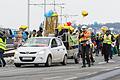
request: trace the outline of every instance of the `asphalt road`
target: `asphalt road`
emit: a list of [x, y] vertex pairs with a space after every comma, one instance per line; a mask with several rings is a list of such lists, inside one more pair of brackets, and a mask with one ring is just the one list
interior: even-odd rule
[[60, 64], [54, 64], [50, 67], [44, 67], [44, 65], [40, 65], [39, 67], [35, 67], [34, 65], [25, 65], [20, 68], [16, 68], [13, 64], [10, 64], [3, 68], [0, 68], [0, 80], [120, 80], [120, 77], [115, 75], [119, 75], [120, 73], [120, 56], [119, 58], [116, 54], [116, 56], [114, 56], [112, 60], [111, 59], [109, 63], [105, 63], [102, 56], [96, 57], [95, 58], [96, 61], [94, 65], [90, 67], [82, 68], [81, 69], [82, 64], [81, 63], [79, 64], [74, 64], [74, 61], [72, 60], [68, 60], [68, 64], [65, 66], [64, 66]]

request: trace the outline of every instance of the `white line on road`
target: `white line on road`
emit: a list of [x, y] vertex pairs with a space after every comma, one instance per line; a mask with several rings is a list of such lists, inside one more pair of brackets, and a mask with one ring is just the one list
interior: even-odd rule
[[63, 76], [57, 76], [55, 77], [43, 78], [43, 80], [52, 80], [57, 78], [61, 78]]
[[[115, 61], [111, 60], [109, 60], [109, 63], [115, 63]], [[106, 64], [106, 62], [100, 62], [97, 64]]]
[[69, 77], [71, 78], [62, 79], [65, 80], [73, 80], [79, 77]]
[[112, 71], [105, 73], [102, 74], [89, 78], [83, 80], [103, 80], [114, 76], [120, 74], [120, 69]]

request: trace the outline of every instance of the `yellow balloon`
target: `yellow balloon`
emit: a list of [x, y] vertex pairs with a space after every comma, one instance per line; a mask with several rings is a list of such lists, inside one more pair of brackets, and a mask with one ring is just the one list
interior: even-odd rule
[[19, 25], [19, 29], [27, 29], [29, 27], [25, 25], [21, 25], [20, 27]]
[[84, 17], [88, 15], [88, 12], [84, 10], [82, 12], [82, 16]]
[[57, 25], [59, 26], [57, 28], [59, 32], [63, 29], [63, 25], [59, 24], [61, 25]]

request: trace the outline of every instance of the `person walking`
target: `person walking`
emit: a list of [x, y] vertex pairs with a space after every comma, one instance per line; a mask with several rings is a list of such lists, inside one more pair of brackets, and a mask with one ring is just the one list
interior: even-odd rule
[[103, 37], [103, 47], [104, 51], [103, 56], [104, 54], [104, 59], [108, 64], [109, 58], [109, 57], [112, 58], [111, 53], [112, 55], [111, 51], [112, 53], [111, 49], [111, 45], [113, 41], [114, 43], [114, 36], [112, 35], [110, 30], [107, 30]]
[[43, 28], [41, 26], [37, 32], [37, 37], [41, 37], [42, 36]]
[[29, 36], [32, 37], [37, 37], [37, 35], [36, 30], [33, 30], [31, 35]]
[[100, 35], [98, 34], [96, 34], [95, 44], [96, 42], [95, 50], [96, 56], [98, 56], [100, 52], [100, 41], [101, 43], [100, 39]]
[[3, 33], [3, 32], [0, 31], [0, 67], [5, 67], [6, 63], [3, 57], [3, 55], [6, 49], [6, 39]]
[[90, 45], [89, 41], [90, 41], [91, 32], [89, 31], [88, 30], [87, 26], [82, 26], [82, 32], [79, 37], [80, 39], [79, 40], [81, 47], [82, 51], [81, 55], [82, 53], [82, 63], [83, 63], [82, 67], [86, 67], [86, 62], [85, 61], [87, 60], [88, 67], [90, 67], [91, 66], [90, 61], [89, 53], [90, 49]]
[[120, 52], [119, 47], [120, 49], [119, 45], [120, 47], [120, 35], [119, 33], [116, 39], [116, 43], [118, 54], [118, 56], [120, 56]]

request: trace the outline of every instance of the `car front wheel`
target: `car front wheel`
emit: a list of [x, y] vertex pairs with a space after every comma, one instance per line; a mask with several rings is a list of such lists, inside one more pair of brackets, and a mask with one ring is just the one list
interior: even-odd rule
[[52, 63], [52, 59], [49, 55], [45, 64], [46, 67], [50, 67]]
[[17, 67], [21, 67], [21, 64], [19, 63], [15, 63], [13, 64]]
[[66, 65], [67, 63], [67, 56], [65, 55], [63, 60], [62, 65]]

